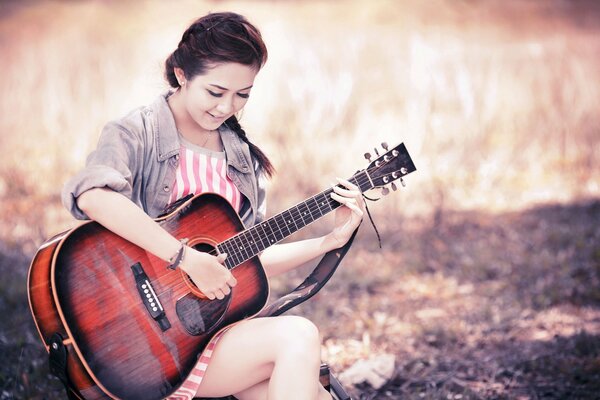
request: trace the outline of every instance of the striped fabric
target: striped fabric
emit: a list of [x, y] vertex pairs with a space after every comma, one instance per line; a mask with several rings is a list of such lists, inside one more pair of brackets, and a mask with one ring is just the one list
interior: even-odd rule
[[[181, 146], [179, 155], [180, 161], [176, 173], [176, 179], [174, 183], [171, 198], [171, 204], [189, 194], [216, 193], [228, 200], [235, 210], [239, 212], [242, 201], [240, 192], [226, 174], [227, 166], [224, 152], [214, 152], [195, 145], [187, 141], [180, 135]], [[214, 349], [219, 339], [226, 329], [213, 337], [200, 356], [197, 363], [190, 374], [178, 389], [166, 399], [170, 400], [190, 400], [194, 398], [207, 368]]]
[[167, 398], [167, 400], [190, 400], [194, 398], [201, 383], [215, 347], [220, 337], [227, 331], [225, 329], [213, 337], [202, 353], [197, 363], [187, 378], [178, 389]]
[[189, 194], [211, 193], [215, 193], [220, 195], [229, 201], [236, 211], [239, 211], [241, 206], [241, 194], [235, 185], [227, 175], [227, 165], [224, 152], [213, 152], [186, 142], [182, 139], [182, 145], [180, 151], [180, 161], [176, 173], [176, 178], [174, 183], [170, 202], [172, 203]]

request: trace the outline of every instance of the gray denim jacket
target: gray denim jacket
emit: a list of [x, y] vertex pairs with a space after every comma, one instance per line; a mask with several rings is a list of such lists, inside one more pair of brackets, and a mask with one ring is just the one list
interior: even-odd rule
[[[170, 93], [161, 94], [152, 105], [136, 109], [124, 117], [108, 123], [103, 129], [96, 149], [88, 156], [85, 168], [67, 182], [62, 190], [62, 201], [66, 208], [78, 219], [88, 219], [85, 213], [77, 207], [76, 200], [79, 195], [92, 188], [107, 187], [126, 196], [153, 218], [163, 214], [168, 205], [179, 160], [180, 143], [174, 119], [167, 102]], [[266, 209], [265, 181], [264, 175], [258, 171], [258, 163], [251, 157], [248, 145], [241, 140], [238, 135], [224, 124], [219, 129], [227, 161], [227, 174], [244, 196], [240, 215], [246, 228], [264, 220]]]

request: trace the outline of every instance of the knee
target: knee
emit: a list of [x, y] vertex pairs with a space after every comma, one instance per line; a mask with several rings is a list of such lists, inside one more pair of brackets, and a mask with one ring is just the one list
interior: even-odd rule
[[320, 337], [319, 330], [313, 322], [305, 318], [296, 316], [283, 316], [276, 318], [281, 318], [280, 324], [281, 344], [286, 351], [293, 351], [307, 355], [312, 354], [318, 354], [320, 360]]
[[297, 316], [286, 316], [284, 321], [285, 325], [285, 329], [288, 333], [288, 337], [295, 342], [310, 344], [316, 344], [320, 346], [320, 335], [317, 327], [311, 320]]

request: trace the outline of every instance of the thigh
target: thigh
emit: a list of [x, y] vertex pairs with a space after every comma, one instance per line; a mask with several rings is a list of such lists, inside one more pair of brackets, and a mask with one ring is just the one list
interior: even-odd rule
[[270, 378], [277, 355], [288, 339], [289, 327], [293, 325], [295, 330], [305, 324], [310, 330], [310, 322], [301, 318], [292, 316], [279, 316], [267, 318], [259, 318], [242, 321], [231, 327], [219, 340], [214, 350], [197, 395], [207, 397], [217, 397], [242, 392]]

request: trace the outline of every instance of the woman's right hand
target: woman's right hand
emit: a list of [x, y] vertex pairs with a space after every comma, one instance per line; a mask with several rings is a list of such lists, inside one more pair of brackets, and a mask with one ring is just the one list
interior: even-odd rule
[[204, 295], [211, 300], [217, 299], [221, 300], [231, 292], [231, 288], [235, 286], [237, 282], [231, 271], [226, 268], [223, 264], [227, 256], [226, 254], [220, 254], [216, 257], [206, 253], [198, 251], [190, 247], [186, 249], [185, 257], [179, 267], [189, 275], [193, 282]]

